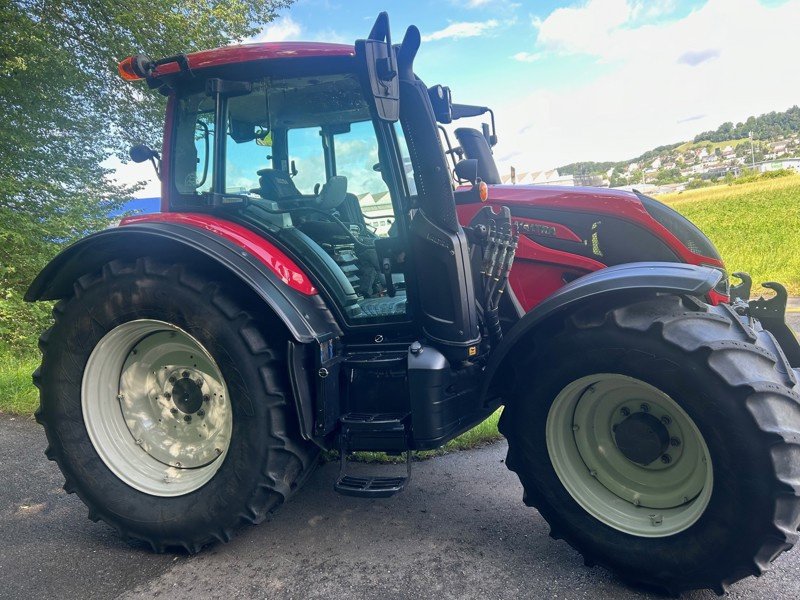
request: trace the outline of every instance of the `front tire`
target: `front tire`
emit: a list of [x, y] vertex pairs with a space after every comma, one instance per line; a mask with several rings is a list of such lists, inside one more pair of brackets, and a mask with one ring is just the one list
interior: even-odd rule
[[531, 381], [522, 386], [504, 410], [500, 425], [509, 442], [507, 466], [519, 474], [526, 504], [536, 507], [550, 524], [552, 537], [563, 539], [583, 554], [587, 565], [602, 564], [627, 581], [673, 593], [708, 587], [720, 593], [731, 583], [749, 575], [760, 575], [776, 557], [793, 546], [800, 517], [800, 499], [795, 488], [800, 480], [800, 402], [796, 377], [769, 333], [745, 326], [727, 306], [709, 307], [690, 298], [663, 296], [626, 305], [582, 309], [558, 324], [552, 323], [532, 344], [532, 350], [519, 362], [519, 373], [534, 373]]
[[65, 478], [65, 491], [77, 493], [89, 509], [89, 517], [112, 525], [127, 539], [144, 541], [156, 552], [178, 547], [194, 552], [214, 540], [227, 541], [239, 524], [259, 522], [294, 492], [314, 468], [318, 452], [313, 445], [300, 439], [291, 404], [285, 359], [286, 332], [276, 318], [254, 316], [245, 293], [233, 285], [209, 280], [180, 265], [167, 266], [147, 258], [133, 263], [113, 262], [76, 282], [74, 296], [55, 305], [55, 325], [41, 337], [42, 365], [33, 378], [41, 391], [37, 419], [45, 428], [49, 444], [46, 455], [58, 464]]

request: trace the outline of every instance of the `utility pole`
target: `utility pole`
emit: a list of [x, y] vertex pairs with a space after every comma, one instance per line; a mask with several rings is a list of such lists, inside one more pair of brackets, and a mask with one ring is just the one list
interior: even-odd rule
[[751, 146], [751, 162], [753, 170], [755, 170], [754, 149], [753, 137], [753, 133], [752, 129], [749, 133], [749, 137]]

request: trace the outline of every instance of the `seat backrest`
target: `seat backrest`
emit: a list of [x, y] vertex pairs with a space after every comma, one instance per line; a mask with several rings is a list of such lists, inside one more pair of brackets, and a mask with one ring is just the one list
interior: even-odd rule
[[258, 192], [265, 199], [277, 202], [288, 200], [296, 199], [302, 195], [297, 188], [289, 174], [281, 170], [269, 168], [265, 168], [258, 171], [260, 186]]

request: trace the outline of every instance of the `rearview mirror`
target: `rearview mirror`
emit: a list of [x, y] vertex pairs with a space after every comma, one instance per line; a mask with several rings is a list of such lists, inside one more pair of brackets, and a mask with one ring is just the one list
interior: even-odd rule
[[363, 64], [367, 87], [367, 93], [371, 94], [377, 115], [381, 120], [393, 122], [399, 120], [399, 83], [395, 50], [392, 45], [388, 14], [381, 11], [372, 29], [367, 40], [356, 40], [356, 55]]
[[159, 153], [144, 144], [137, 144], [130, 148], [129, 155], [132, 161], [136, 163], [141, 163], [149, 160], [152, 164], [158, 178], [161, 179], [160, 170], [160, 158]]
[[154, 160], [159, 157], [158, 153], [153, 150], [144, 144], [138, 144], [130, 148], [129, 155], [133, 162], [140, 163], [150, 160]]

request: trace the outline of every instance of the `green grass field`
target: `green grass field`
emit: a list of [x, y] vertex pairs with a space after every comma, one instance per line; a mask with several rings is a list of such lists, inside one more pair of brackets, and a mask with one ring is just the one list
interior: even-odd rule
[[783, 283], [791, 294], [800, 295], [800, 213], [800, 175], [792, 175], [776, 179], [756, 181], [739, 185], [723, 185], [661, 196], [659, 200], [664, 201], [691, 220], [710, 237], [718, 249], [729, 271], [743, 271], [751, 273], [754, 282], [775, 281]]

